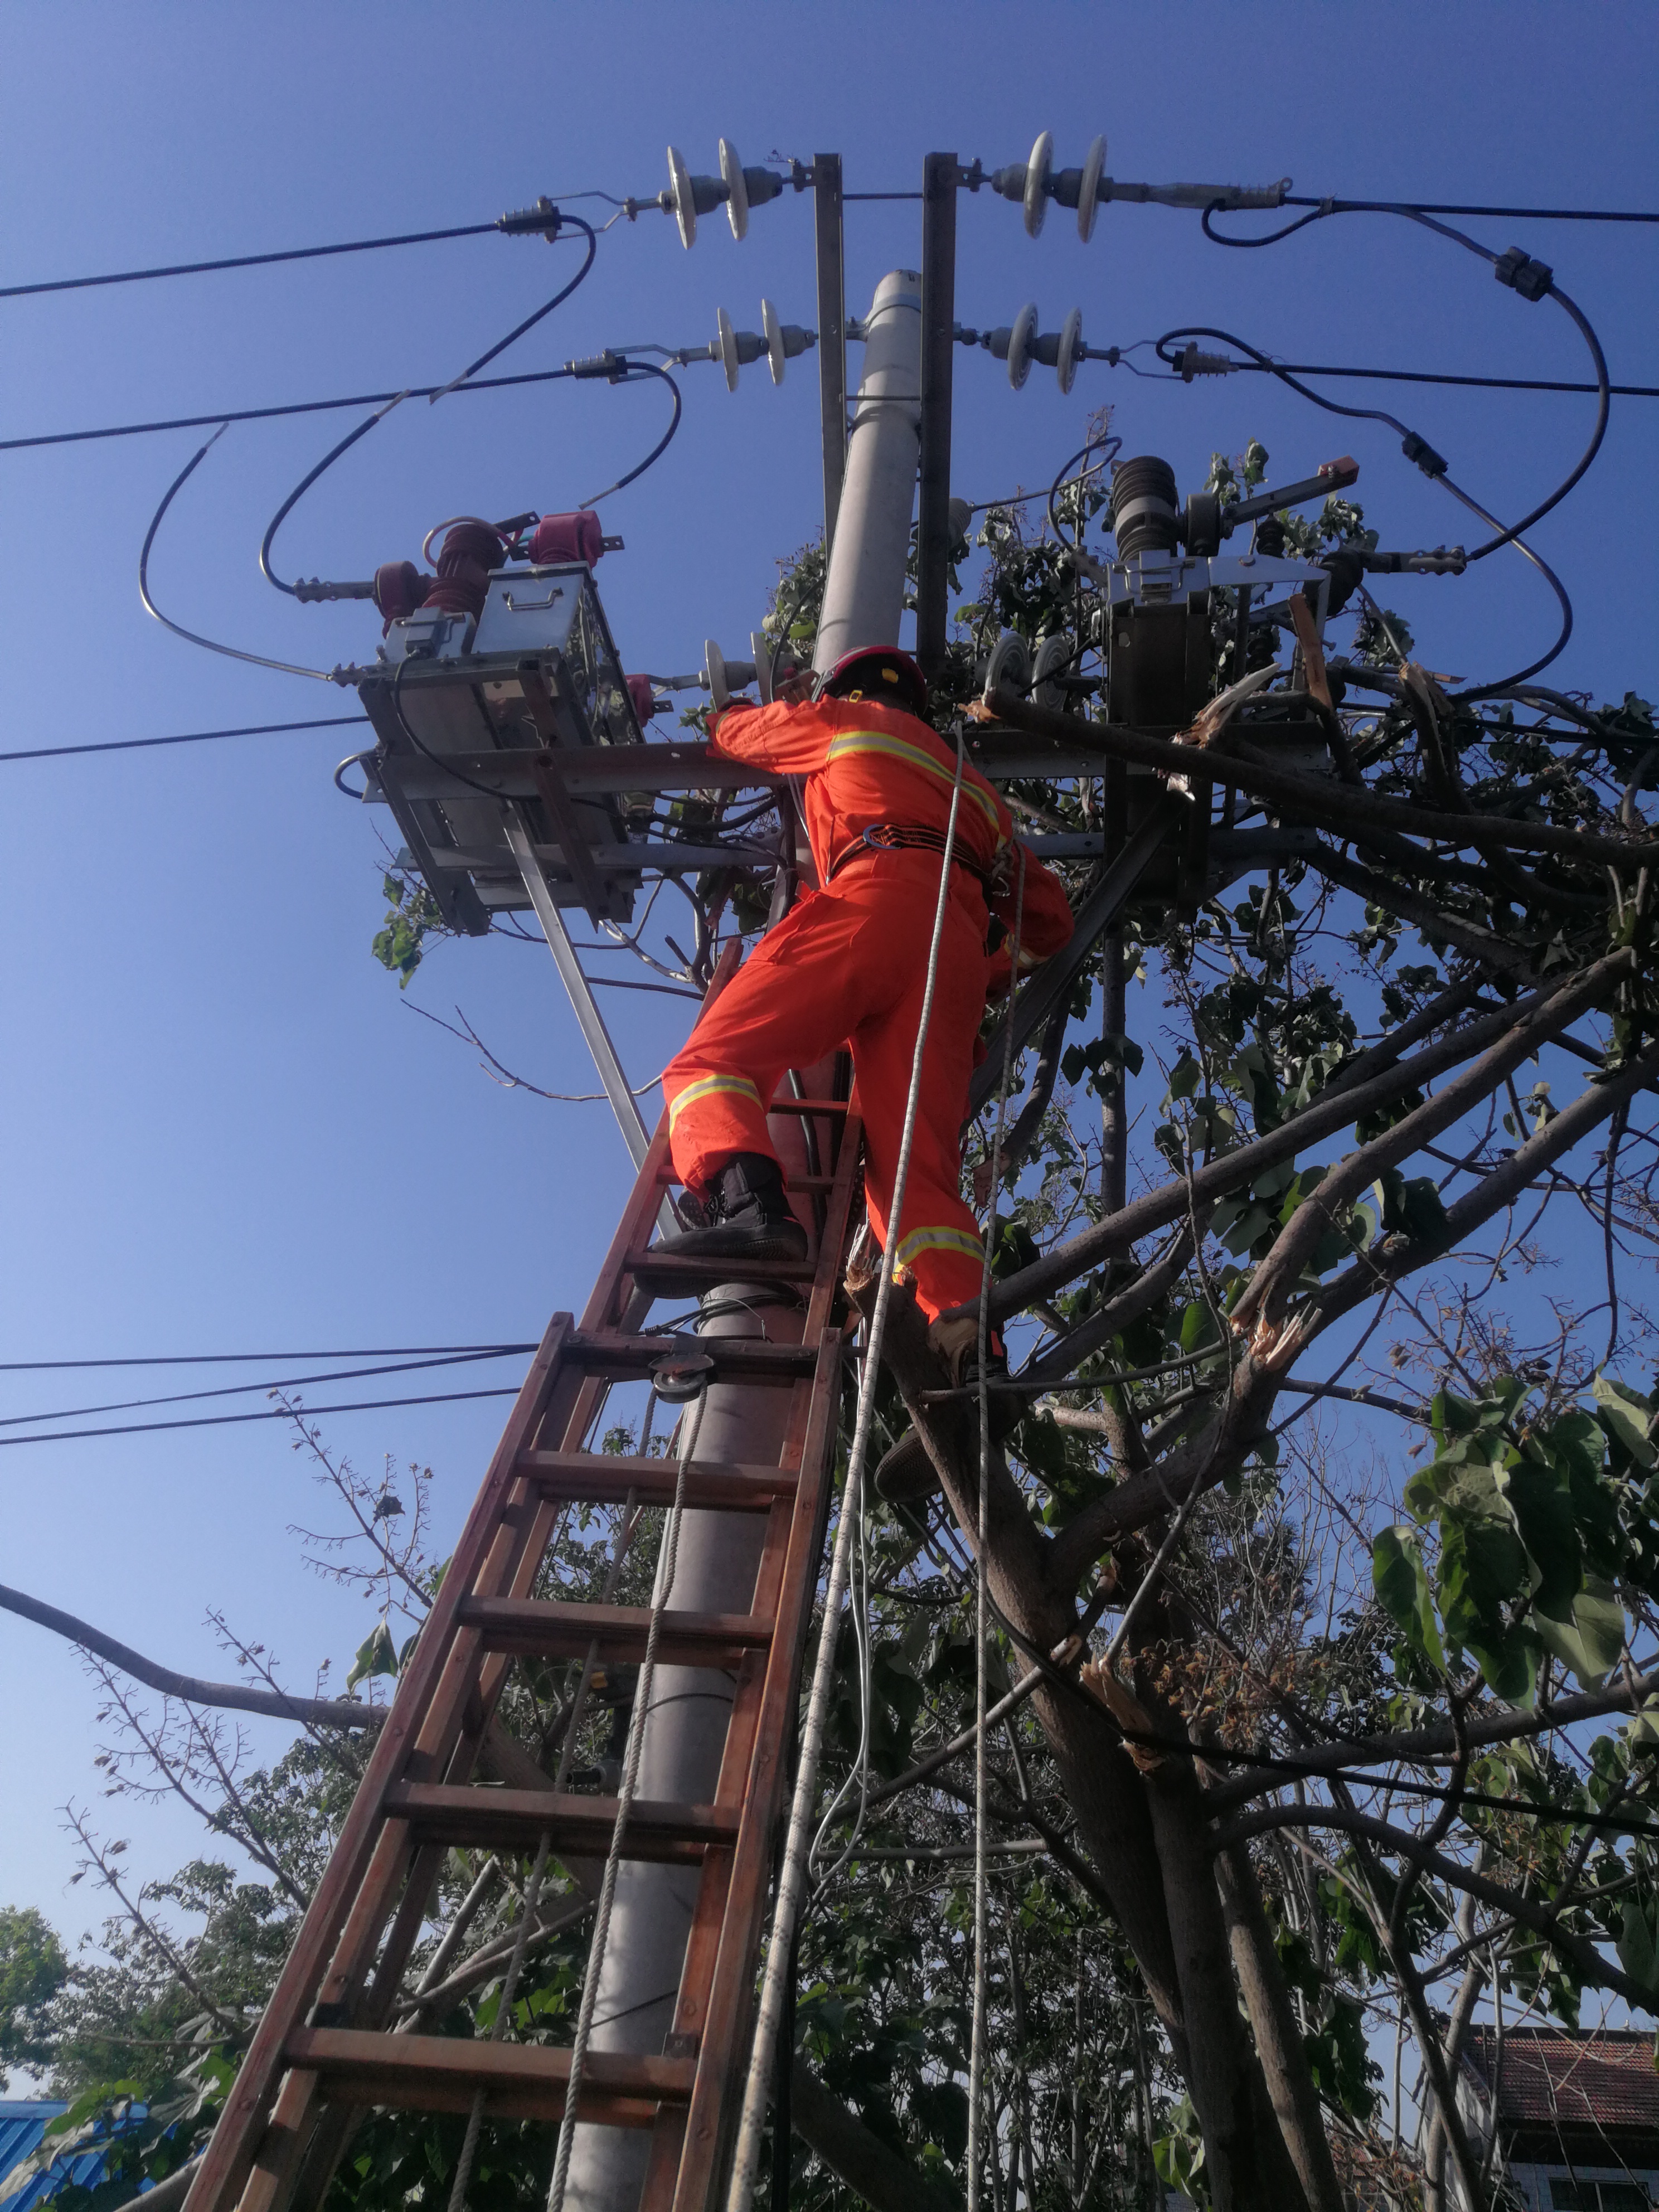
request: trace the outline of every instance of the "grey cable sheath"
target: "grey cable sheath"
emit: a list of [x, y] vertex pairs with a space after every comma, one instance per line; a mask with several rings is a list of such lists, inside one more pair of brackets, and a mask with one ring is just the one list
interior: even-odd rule
[[553, 2175], [547, 2199], [547, 2212], [562, 2212], [588, 2046], [591, 2036], [625, 1833], [635, 1792], [664, 1611], [669, 1603], [675, 1577], [687, 1474], [694, 1453], [706, 1403], [706, 1387], [684, 1425], [673, 1499], [666, 1518], [643, 1656], [637, 1681], [611, 1838], [605, 1867], [573, 2048]]
[[[807, 1710], [799, 1736], [795, 1785], [726, 2212], [748, 2212], [758, 2172], [761, 2143], [813, 1828], [813, 1812], [833, 1680], [842, 1605], [847, 1589], [854, 1535], [861, 1515], [863, 1476], [894, 1271], [884, 1251], [860, 1385], [854, 1427]], [[888, 1224], [888, 1250], [896, 1249], [919, 1104], [920, 1082], [936, 988], [965, 762], [963, 735], [958, 726], [955, 777], [944, 842], [939, 893]]]
[[987, 1564], [990, 1469], [989, 1390], [987, 1371], [989, 1347], [989, 1300], [1006, 1105], [1013, 1068], [1013, 1011], [1020, 957], [1025, 876], [1025, 848], [1016, 842], [1018, 881], [1002, 1065], [991, 1155], [990, 1212], [984, 1243], [977, 1326], [979, 1460], [975, 1558], [975, 1738], [974, 1858], [974, 1974], [970, 2042], [967, 2160], [967, 2212], [979, 2212], [981, 2164], [981, 2115], [985, 2059], [987, 1891], [986, 1802], [987, 1791], [987, 1652], [989, 1627]]

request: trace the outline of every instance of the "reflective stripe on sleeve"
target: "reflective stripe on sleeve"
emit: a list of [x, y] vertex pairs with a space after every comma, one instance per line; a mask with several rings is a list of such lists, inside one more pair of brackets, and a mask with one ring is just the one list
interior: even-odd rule
[[712, 1075], [697, 1080], [678, 1093], [669, 1106], [671, 1130], [684, 1109], [713, 1095], [728, 1093], [742, 1097], [758, 1108], [761, 1102], [757, 1086], [750, 1079], [734, 1075]]

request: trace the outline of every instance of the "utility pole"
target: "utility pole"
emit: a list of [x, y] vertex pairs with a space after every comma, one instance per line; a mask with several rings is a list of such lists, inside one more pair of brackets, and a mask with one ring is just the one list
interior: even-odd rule
[[[921, 276], [901, 270], [882, 279], [865, 324], [865, 362], [846, 450], [814, 665], [821, 672], [854, 646], [897, 643], [920, 453]], [[660, 2052], [670, 2033], [699, 1870], [626, 1860], [620, 1869], [590, 2046], [595, 2052]], [[734, 1690], [729, 1676], [714, 1670], [659, 1666], [643, 1733], [639, 1797], [707, 1803], [714, 1793]], [[764, 1531], [759, 1516], [694, 1510], [684, 1515], [672, 1605], [677, 1610], [744, 1613], [750, 1602]], [[569, 2212], [635, 2212], [650, 2142], [645, 2132], [582, 2124], [576, 2129], [566, 2201]], [[697, 1441], [698, 1461], [763, 1463], [780, 1458], [787, 1392], [717, 1384], [708, 1389]], [[786, 1306], [762, 1303], [775, 1292], [734, 1282], [709, 1291], [701, 1334], [799, 1340], [801, 1317]], [[769, 1127], [787, 1167], [805, 1165], [805, 1124], [799, 1116], [774, 1116]], [[826, 415], [826, 440], [842, 431]]]

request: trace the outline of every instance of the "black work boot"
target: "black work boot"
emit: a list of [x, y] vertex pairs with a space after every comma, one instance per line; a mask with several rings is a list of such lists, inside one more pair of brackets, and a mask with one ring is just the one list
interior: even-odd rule
[[[906, 1503], [925, 1498], [940, 1487], [939, 1476], [917, 1431], [912, 1427], [884, 1454], [874, 1474], [877, 1493], [890, 1503]], [[994, 1335], [983, 1371], [988, 1388], [989, 1437], [993, 1446], [1000, 1449], [1016, 1429], [1025, 1411], [1024, 1395], [1010, 1387], [1006, 1351]], [[956, 1346], [937, 1340], [942, 1333], [937, 1322], [929, 1330], [930, 1341], [945, 1355], [955, 1388], [972, 1392], [957, 1401], [965, 1413], [964, 1432], [976, 1441], [978, 1436], [980, 1363], [975, 1341]]]
[[672, 1256], [725, 1261], [802, 1261], [808, 1255], [807, 1234], [790, 1208], [779, 1164], [767, 1155], [746, 1152], [733, 1155], [715, 1175], [711, 1188], [707, 1224], [661, 1240], [656, 1251]]

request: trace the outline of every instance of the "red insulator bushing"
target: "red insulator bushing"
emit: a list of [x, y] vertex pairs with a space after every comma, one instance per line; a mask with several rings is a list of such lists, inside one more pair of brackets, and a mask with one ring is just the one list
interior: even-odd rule
[[635, 675], [625, 678], [626, 687], [637, 719], [642, 726], [659, 708], [649, 677], [642, 675]]
[[414, 562], [406, 560], [381, 564], [374, 574], [373, 594], [374, 602], [387, 623], [408, 617], [421, 605], [428, 580]]
[[602, 525], [596, 513], [590, 508], [575, 512], [545, 515], [538, 523], [530, 540], [529, 555], [532, 565], [541, 566], [580, 562], [592, 568], [605, 550]]
[[506, 550], [501, 537], [485, 523], [463, 522], [447, 531], [438, 560], [436, 579], [427, 588], [421, 605], [450, 613], [482, 614], [487, 595], [490, 572], [502, 564]]

